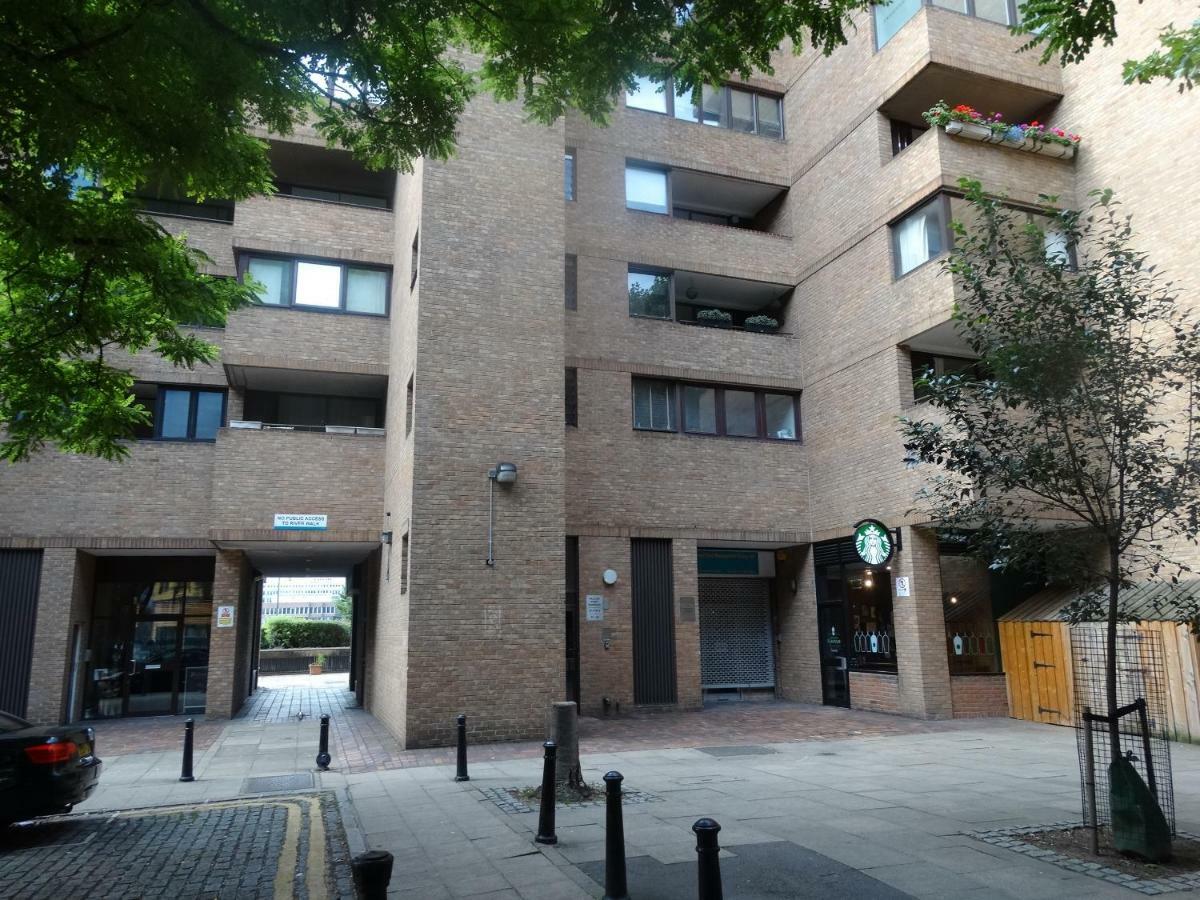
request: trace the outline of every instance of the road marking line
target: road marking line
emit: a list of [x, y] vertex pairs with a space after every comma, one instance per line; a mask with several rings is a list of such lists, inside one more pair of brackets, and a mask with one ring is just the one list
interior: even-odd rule
[[299, 838], [302, 814], [299, 804], [281, 803], [287, 811], [286, 825], [281, 852], [277, 862], [277, 870], [274, 882], [274, 900], [289, 900], [294, 897], [294, 882], [298, 856]]

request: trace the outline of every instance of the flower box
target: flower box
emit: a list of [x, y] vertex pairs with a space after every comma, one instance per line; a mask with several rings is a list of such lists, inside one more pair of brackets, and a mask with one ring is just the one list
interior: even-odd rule
[[961, 105], [951, 108], [943, 100], [922, 115], [930, 125], [942, 127], [947, 134], [981, 142], [999, 144], [1026, 152], [1035, 153], [1055, 158], [1070, 159], [1074, 157], [1080, 138], [1059, 129], [1048, 129], [1037, 121], [1026, 124], [1011, 124], [1004, 122], [999, 114], [985, 116], [969, 106]]

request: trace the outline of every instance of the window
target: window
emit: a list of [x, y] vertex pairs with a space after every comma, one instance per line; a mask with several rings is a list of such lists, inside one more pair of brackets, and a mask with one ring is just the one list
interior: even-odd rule
[[639, 429], [669, 431], [677, 430], [675, 422], [677, 395], [681, 411], [682, 431], [692, 434], [798, 441], [798, 395], [741, 388], [729, 388], [713, 385], [686, 383], [677, 384], [658, 380], [634, 378], [634, 428]]
[[223, 222], [234, 222], [234, 203], [230, 200], [209, 199], [204, 201], [195, 201], [166, 192], [140, 192], [134, 195], [135, 201], [140, 209], [148, 213]]
[[890, 120], [891, 134], [891, 144], [893, 156], [905, 149], [914, 142], [919, 135], [925, 132], [927, 128], [896, 120]]
[[412, 434], [414, 414], [414, 386], [415, 372], [408, 380], [406, 388], [405, 415], [405, 432], [406, 436]]
[[639, 77], [635, 90], [626, 94], [626, 107], [672, 116], [679, 120], [704, 124], [779, 139], [783, 139], [783, 117], [780, 97], [739, 86], [700, 86], [700, 105], [694, 104], [691, 90], [683, 88], [670, 79], [662, 90], [660, 83]]
[[636, 378], [633, 381], [633, 412], [635, 429], [644, 430], [670, 431], [674, 430], [674, 394], [673, 385], [669, 382]]
[[411, 249], [410, 268], [410, 291], [414, 289], [417, 282], [419, 269], [418, 265], [419, 259], [419, 227], [414, 233]]
[[933, 5], [1002, 25], [1014, 25], [1020, 22], [1019, 0], [891, 0], [873, 5], [875, 29], [876, 49], [882, 48], [910, 19], [914, 17], [923, 5]]
[[327, 202], [381, 209], [388, 209], [390, 205], [387, 197], [339, 190], [308, 187], [294, 184], [278, 183], [279, 193], [299, 198]]
[[407, 532], [401, 537], [400, 580], [400, 590], [402, 594], [407, 593], [409, 580], [409, 551], [410, 539]]
[[576, 198], [576, 152], [574, 148], [567, 148], [564, 154], [564, 196], [566, 201], [574, 201]]
[[567, 367], [565, 371], [565, 388], [564, 393], [565, 415], [565, 425], [573, 427], [578, 427], [578, 370], [574, 367]]
[[669, 214], [668, 187], [668, 171], [661, 169], [627, 164], [625, 178], [627, 208], [665, 214]]
[[629, 312], [631, 316], [636, 316], [669, 319], [672, 315], [671, 306], [671, 276], [667, 273], [641, 271], [630, 268], [628, 275]]
[[564, 260], [564, 296], [565, 308], [569, 310], [577, 310], [578, 273], [577, 257], [572, 254], [567, 254]]
[[[1075, 249], [1070, 243], [1069, 238], [1054, 217], [1043, 212], [1017, 207], [1009, 207], [1009, 211], [1013, 216], [1012, 226], [1016, 237], [1029, 225], [1035, 226], [1041, 234], [1029, 249], [1040, 251], [1048, 262], [1074, 269], [1077, 263]], [[963, 198], [953, 196], [950, 200], [950, 213], [953, 220], [961, 223], [970, 233], [979, 223], [979, 219], [971, 205]]]
[[635, 82], [635, 89], [626, 93], [626, 106], [628, 107], [661, 113], [667, 113], [668, 96], [660, 82], [656, 82], [647, 76], [637, 76]]
[[376, 428], [383, 426], [382, 401], [375, 397], [334, 396], [321, 394], [286, 393], [271, 391], [246, 390], [244, 399], [243, 416], [244, 420], [289, 426], [301, 429], [322, 430], [327, 426], [338, 426]]
[[151, 423], [136, 430], [135, 437], [146, 440], [215, 441], [218, 429], [224, 425], [225, 391], [144, 384], [135, 385], [133, 395], [151, 413]]
[[893, 247], [895, 260], [895, 274], [900, 277], [940, 254], [948, 246], [946, 204], [945, 195], [938, 195], [907, 215], [892, 226]]
[[939, 355], [916, 351], [910, 351], [910, 358], [914, 390], [914, 398], [918, 401], [928, 398], [930, 392], [928, 386], [918, 383], [926, 378], [960, 373], [968, 375], [974, 380], [981, 380], [985, 374], [978, 360], [969, 358]]
[[263, 305], [284, 306], [382, 316], [387, 314], [391, 272], [386, 268], [351, 265], [337, 262], [255, 255], [242, 257], [242, 275], [259, 283], [258, 299]]

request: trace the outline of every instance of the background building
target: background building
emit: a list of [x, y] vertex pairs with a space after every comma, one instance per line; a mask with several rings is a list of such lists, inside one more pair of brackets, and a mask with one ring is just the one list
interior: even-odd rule
[[[363, 701], [408, 747], [448, 742], [461, 711], [484, 740], [540, 735], [547, 703], [570, 696], [589, 714], [772, 696], [934, 717], [999, 714], [1007, 710], [994, 619], [1026, 596], [942, 544], [912, 506], [921, 473], [905, 472], [896, 419], [915, 405], [914, 370], [971, 364], [949, 325], [955, 286], [938, 271], [964, 174], [1031, 211], [1044, 193], [1075, 205], [1097, 186], [1115, 187], [1138, 228], [1140, 243], [1193, 301], [1200, 265], [1189, 245], [1200, 202], [1190, 157], [1200, 106], [1170, 85], [1123, 86], [1120, 60], [1149, 52], [1161, 25], [1192, 15], [1184, 4], [1121, 6], [1121, 39], [1069, 70], [1040, 65], [1007, 30], [1012, 3], [968, 0], [957, 10], [907, 0], [862, 12], [848, 45], [831, 56], [778, 54], [775, 74], [706, 90], [699, 105], [646, 85], [622, 102], [605, 129], [571, 116], [551, 128], [527, 124], [519, 106], [478, 99], [465, 111], [453, 160], [419, 163], [411, 175], [371, 174], [309, 132], [270, 141], [280, 194], [194, 208], [151, 197], [147, 208], [211, 255], [217, 271], [264, 282], [263, 305], [234, 313], [225, 329], [204, 335], [222, 347], [221, 366], [180, 372], [149, 356], [129, 360], [156, 412], [154, 428], [122, 464], [50, 454], [0, 473], [0, 561], [9, 591], [4, 702], [38, 720], [190, 709], [229, 716], [252, 689], [263, 578], [310, 575], [345, 577], [355, 601], [353, 684]], [[1057, 159], [926, 130], [920, 114], [941, 99], [1083, 134], [1075, 159]], [[868, 563], [854, 546], [857, 523], [879, 520], [893, 555]], [[492, 480], [501, 461], [516, 465], [516, 482]]]
[[316, 620], [334, 620], [341, 617], [335, 603], [335, 598], [342, 594], [346, 587], [345, 578], [295, 578], [277, 577], [264, 579], [262, 601], [262, 619], [281, 615]]

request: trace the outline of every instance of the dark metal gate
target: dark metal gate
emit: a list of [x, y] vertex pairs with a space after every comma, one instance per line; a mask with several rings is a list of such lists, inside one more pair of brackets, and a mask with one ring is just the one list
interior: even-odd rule
[[631, 543], [632, 569], [631, 581], [634, 679], [634, 699], [636, 704], [669, 704], [677, 702], [673, 609], [672, 547], [670, 540], [652, 539], [633, 539]]
[[704, 689], [767, 688], [775, 686], [773, 644], [771, 627], [769, 581], [763, 578], [700, 577], [699, 582], [699, 614], [701, 685]]
[[0, 709], [22, 718], [26, 715], [29, 690], [42, 556], [42, 550], [0, 550]]

